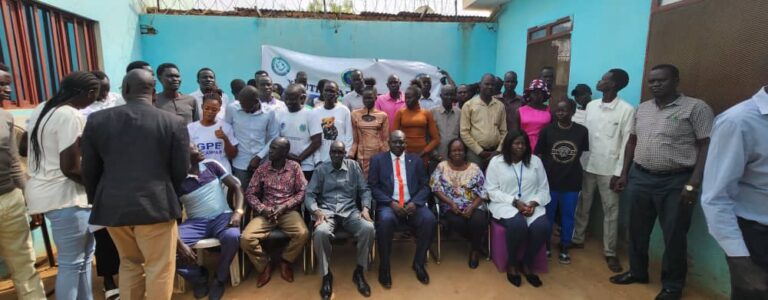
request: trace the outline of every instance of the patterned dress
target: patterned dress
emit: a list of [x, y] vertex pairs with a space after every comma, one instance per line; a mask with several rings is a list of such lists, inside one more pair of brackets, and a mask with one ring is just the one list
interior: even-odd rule
[[[448, 161], [444, 161], [438, 164], [430, 179], [429, 184], [433, 192], [441, 192], [456, 203], [459, 209], [463, 209], [471, 204], [474, 198], [479, 197], [487, 200], [488, 196], [485, 186], [485, 178], [480, 168], [474, 163], [468, 162], [468, 167], [462, 171], [453, 170]], [[442, 213], [450, 210], [449, 206], [441, 202]], [[478, 209], [485, 209], [485, 204], [481, 204]]]
[[348, 155], [355, 158], [361, 167], [366, 178], [368, 174], [370, 158], [379, 153], [389, 151], [388, 141], [389, 133], [389, 127], [387, 114], [381, 111], [375, 109], [371, 110], [370, 115], [366, 116], [368, 112], [366, 108], [362, 108], [352, 112], [351, 116], [353, 131], [353, 145]]

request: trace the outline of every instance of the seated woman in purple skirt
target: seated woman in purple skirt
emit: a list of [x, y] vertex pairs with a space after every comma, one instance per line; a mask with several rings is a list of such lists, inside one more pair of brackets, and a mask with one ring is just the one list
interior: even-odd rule
[[[540, 279], [533, 271], [534, 259], [549, 235], [549, 223], [545, 215], [545, 206], [550, 200], [549, 188], [545, 169], [540, 159], [532, 155], [532, 151], [527, 134], [519, 130], [513, 130], [508, 133], [503, 142], [501, 154], [491, 159], [487, 170], [485, 186], [490, 198], [489, 210], [496, 221], [506, 228], [506, 238], [508, 255], [507, 278], [515, 286], [521, 286], [521, 271], [525, 276], [528, 282], [535, 287], [543, 285]], [[517, 260], [518, 249], [527, 240], [527, 244], [522, 261]]]
[[[225, 283], [229, 278], [229, 267], [240, 246], [240, 231], [239, 227], [243, 212], [243, 195], [238, 180], [226, 171], [222, 165], [214, 160], [206, 160], [195, 145], [190, 145], [190, 157], [191, 165], [187, 178], [182, 182], [180, 199], [187, 215], [187, 219], [179, 227], [177, 272], [193, 284], [194, 294], [196, 299], [202, 298], [208, 295], [210, 299], [221, 299], [224, 292]], [[221, 244], [221, 254], [213, 281], [209, 290], [208, 281], [208, 271], [204, 268], [197, 265], [196, 256], [191, 247], [200, 241], [209, 238], [217, 238]], [[226, 193], [223, 187], [222, 182], [230, 191], [234, 191], [234, 204], [235, 210], [233, 213], [226, 199]]]

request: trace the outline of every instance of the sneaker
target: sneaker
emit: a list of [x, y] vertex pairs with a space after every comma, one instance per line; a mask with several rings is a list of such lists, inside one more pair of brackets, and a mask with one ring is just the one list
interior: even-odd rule
[[563, 252], [559, 254], [559, 263], [562, 264], [570, 264], [571, 262], [571, 260], [569, 255], [567, 252]]

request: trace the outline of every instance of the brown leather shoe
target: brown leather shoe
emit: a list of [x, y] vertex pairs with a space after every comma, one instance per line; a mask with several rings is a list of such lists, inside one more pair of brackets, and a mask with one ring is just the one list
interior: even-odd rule
[[270, 281], [271, 277], [272, 270], [273, 268], [271, 262], [266, 265], [266, 266], [264, 270], [259, 276], [257, 280], [257, 286], [258, 288], [262, 287], [268, 283]]
[[280, 264], [280, 268], [281, 276], [284, 280], [288, 282], [292, 282], [294, 281], [294, 277], [292, 264], [285, 261], [286, 260], [281, 260]]
[[609, 269], [613, 272], [616, 273], [622, 272], [623, 269], [620, 263], [620, 262], [616, 256], [606, 256], [605, 258]]

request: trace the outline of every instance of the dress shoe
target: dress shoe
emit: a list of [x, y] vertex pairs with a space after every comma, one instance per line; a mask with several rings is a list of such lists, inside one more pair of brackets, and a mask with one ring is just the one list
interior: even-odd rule
[[507, 273], [507, 277], [508, 281], [517, 287], [520, 287], [522, 282], [522, 279], [520, 274], [515, 274]]
[[320, 290], [320, 294], [322, 299], [327, 300], [331, 299], [332, 293], [333, 277], [332, 273], [329, 272], [327, 275], [323, 276], [321, 289]]
[[633, 276], [630, 272], [626, 272], [618, 275], [616, 275], [610, 278], [610, 282], [616, 284], [620, 285], [624, 285], [636, 283], [641, 283], [645, 284], [649, 282], [647, 278], [645, 279], [638, 278]]
[[468, 264], [470, 269], [475, 269], [478, 267], [479, 263], [479, 253], [473, 251], [470, 255]]
[[534, 287], [539, 287], [543, 284], [538, 275], [534, 274], [526, 274], [525, 276], [527, 281]]
[[378, 279], [381, 285], [386, 289], [387, 289], [391, 288], [392, 284], [391, 274], [389, 269], [380, 268], [379, 271], [379, 275]]
[[217, 279], [213, 279], [210, 289], [210, 294], [209, 292], [208, 299], [211, 300], [221, 300], [225, 290], [225, 285], [227, 285], [223, 282], [221, 282]]
[[657, 300], [677, 300], [681, 299], [682, 293], [679, 291], [677, 291], [669, 289], [662, 289], [659, 294], [654, 298]]
[[270, 280], [273, 267], [272, 269], [272, 264], [268, 263], [265, 268], [260, 275], [257, 280], [257, 286], [258, 288], [262, 287], [267, 284]]
[[415, 271], [417, 279], [423, 284], [429, 284], [429, 276], [424, 266], [415, 265], [414, 264], [413, 269]]
[[368, 284], [364, 276], [363, 267], [359, 266], [355, 269], [353, 276], [353, 281], [355, 284], [359, 293], [365, 297], [369, 297], [371, 294], [370, 286]]
[[572, 242], [569, 247], [571, 249], [584, 249], [584, 244], [582, 243], [576, 243]]
[[617, 273], [621, 272], [623, 269], [620, 263], [620, 262], [616, 256], [607, 256], [605, 257], [608, 267], [612, 272]]
[[193, 295], [196, 299], [200, 299], [205, 297], [209, 294], [208, 279], [208, 272], [206, 268], [201, 268], [201, 273], [200, 278], [198, 282], [193, 283]]
[[293, 268], [292, 264], [284, 260], [281, 260], [280, 266], [281, 276], [285, 281], [289, 282], [293, 282], [294, 280]]

